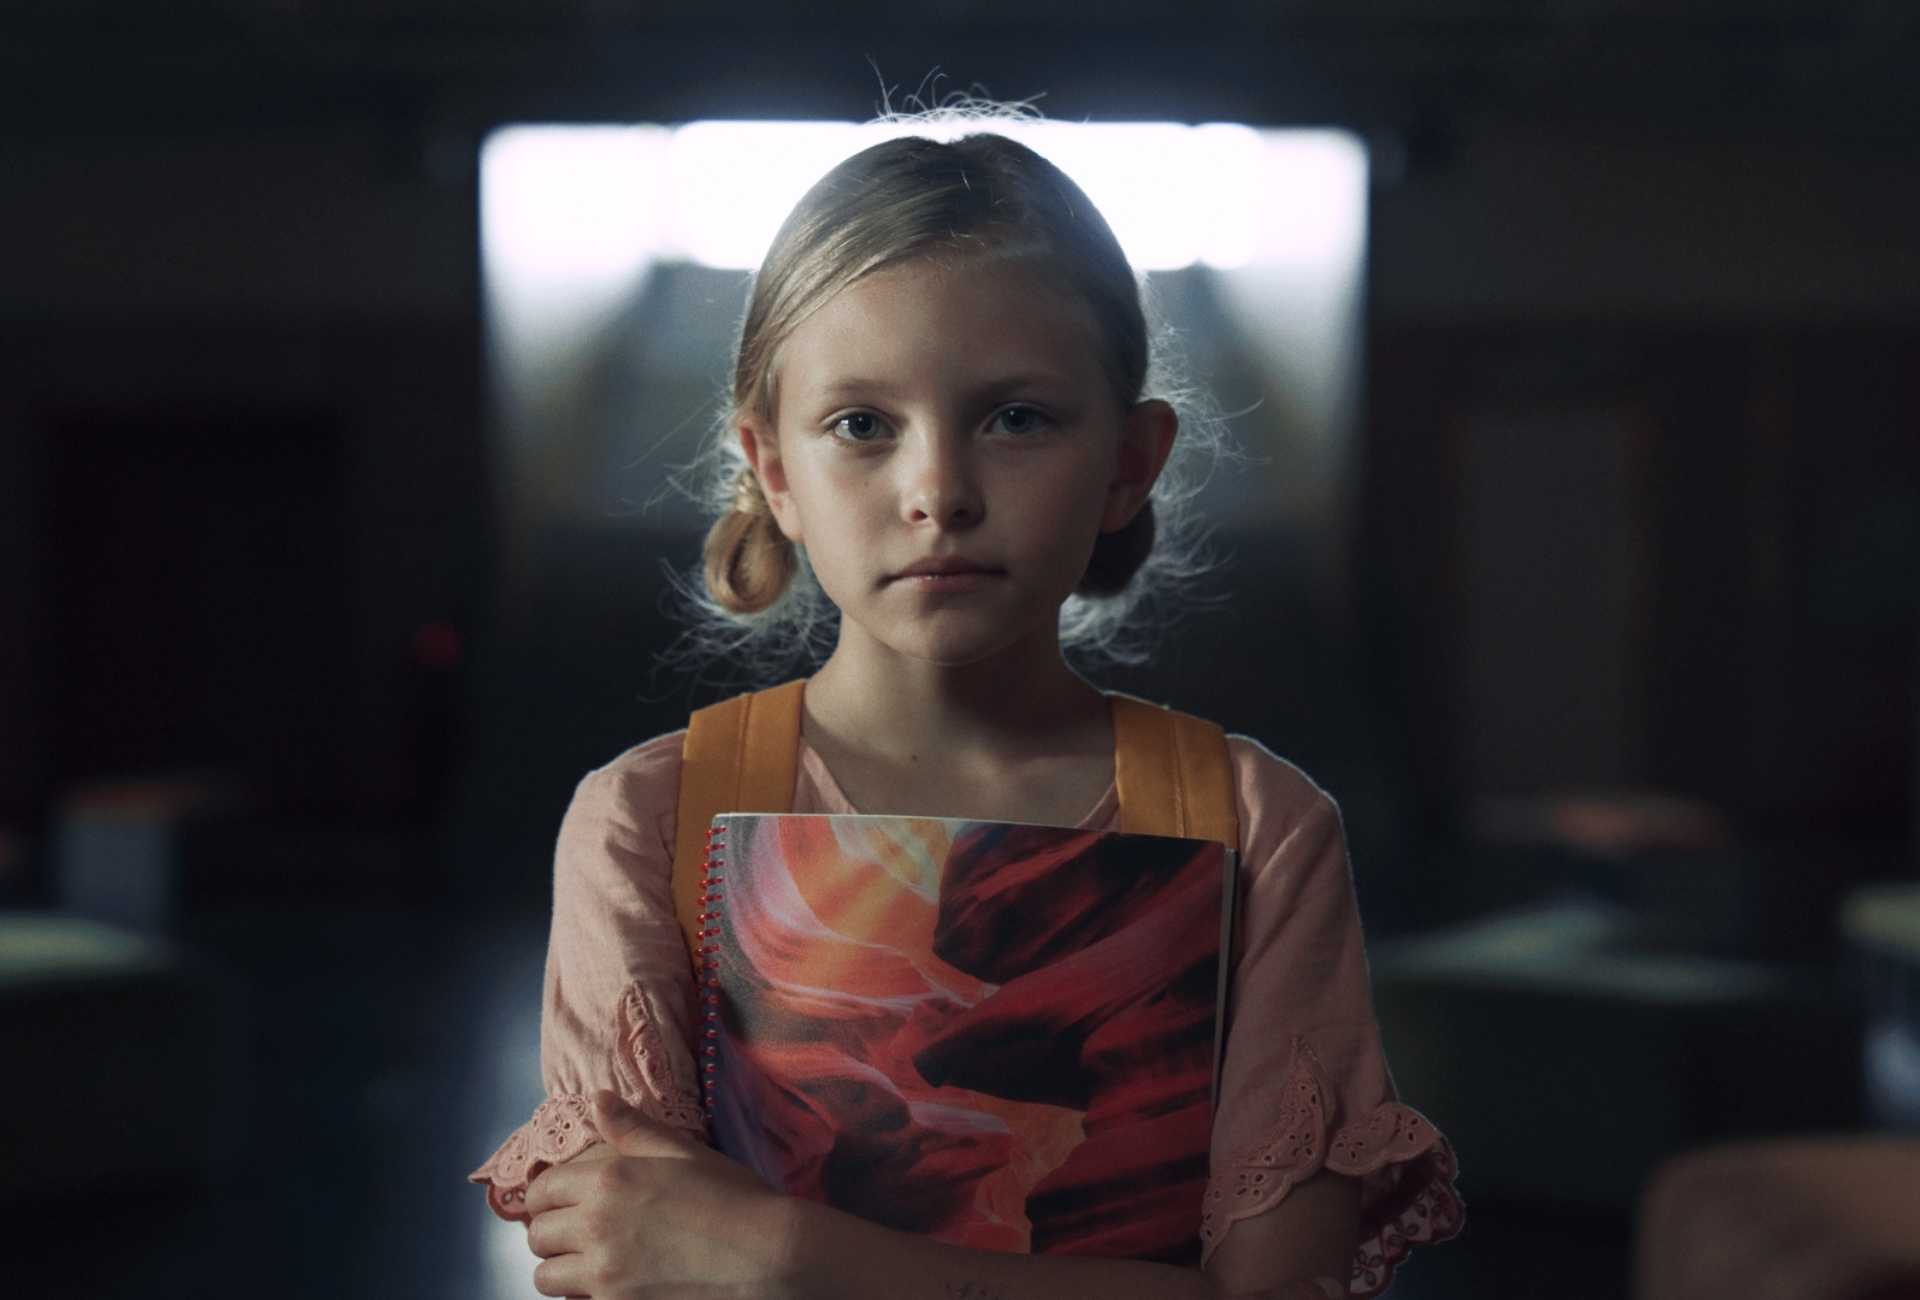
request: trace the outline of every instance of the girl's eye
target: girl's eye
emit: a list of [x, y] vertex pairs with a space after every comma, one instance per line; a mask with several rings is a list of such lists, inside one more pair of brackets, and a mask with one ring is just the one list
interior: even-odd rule
[[883, 435], [885, 426], [878, 416], [868, 412], [855, 412], [841, 417], [833, 423], [832, 432], [837, 436], [851, 442], [872, 442]]
[[998, 429], [1012, 435], [1031, 435], [1043, 431], [1051, 425], [1050, 419], [1035, 407], [1021, 405], [1005, 407], [994, 415], [993, 422]]

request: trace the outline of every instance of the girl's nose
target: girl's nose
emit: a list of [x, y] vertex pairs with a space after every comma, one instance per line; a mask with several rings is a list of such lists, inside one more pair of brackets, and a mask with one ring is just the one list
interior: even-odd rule
[[903, 516], [912, 525], [932, 522], [944, 529], [966, 528], [978, 523], [985, 513], [985, 501], [961, 440], [937, 436], [924, 440], [911, 460], [902, 498]]

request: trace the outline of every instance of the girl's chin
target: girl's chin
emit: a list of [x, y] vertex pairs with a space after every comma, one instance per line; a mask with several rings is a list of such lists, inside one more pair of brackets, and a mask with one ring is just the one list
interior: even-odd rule
[[924, 630], [922, 635], [893, 636], [880, 639], [888, 649], [901, 656], [945, 668], [964, 668], [1025, 658], [1035, 653], [1033, 638], [1008, 638], [1003, 631], [973, 633], [960, 629], [944, 629], [939, 631]]
[[872, 650], [946, 668], [965, 668], [993, 662], [1006, 663], [1011, 671], [1030, 658], [1058, 657], [1057, 609], [1049, 617], [1016, 608], [1010, 610], [1007, 602], [983, 602], [976, 607], [969, 601], [903, 618], [892, 608], [866, 612], [885, 616], [863, 619], [842, 605], [841, 644], [845, 647], [850, 631]]
[[1012, 647], [1000, 644], [984, 646], [962, 642], [919, 645], [905, 645], [896, 647], [897, 652], [905, 656], [937, 667], [958, 669], [978, 666], [1004, 659]]

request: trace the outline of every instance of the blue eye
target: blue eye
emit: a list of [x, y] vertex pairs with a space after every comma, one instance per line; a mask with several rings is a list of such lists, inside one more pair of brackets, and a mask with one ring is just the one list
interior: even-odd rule
[[1014, 405], [1004, 408], [995, 414], [993, 422], [1006, 433], [1018, 436], [1029, 435], [1042, 432], [1053, 425], [1051, 419], [1035, 407], [1020, 405]]
[[883, 435], [885, 427], [880, 418], [869, 412], [855, 412], [838, 418], [831, 427], [834, 434], [850, 442], [862, 443], [874, 441]]

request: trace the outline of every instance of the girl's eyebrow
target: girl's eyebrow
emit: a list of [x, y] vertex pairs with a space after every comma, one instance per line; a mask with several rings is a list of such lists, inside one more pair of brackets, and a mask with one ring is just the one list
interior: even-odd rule
[[[1031, 370], [995, 377], [970, 386], [964, 390], [964, 396], [971, 401], [990, 400], [1009, 393], [1039, 388], [1068, 388], [1072, 382], [1063, 374], [1042, 370]], [[851, 376], [833, 380], [813, 390], [815, 399], [826, 401], [838, 401], [861, 396], [897, 396], [911, 387], [890, 380]]]

